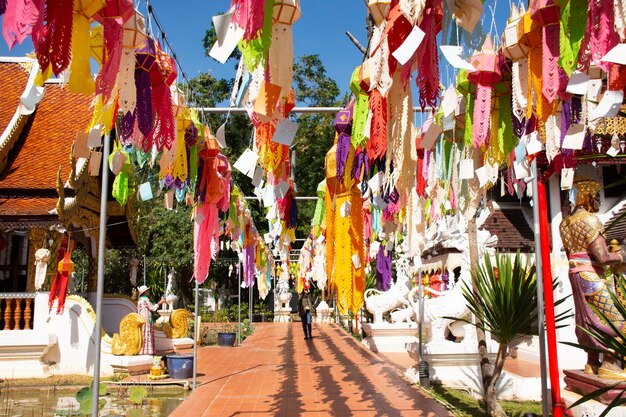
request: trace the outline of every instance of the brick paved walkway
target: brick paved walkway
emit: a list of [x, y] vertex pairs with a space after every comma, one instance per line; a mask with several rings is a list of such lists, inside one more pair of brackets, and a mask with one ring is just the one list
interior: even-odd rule
[[371, 353], [337, 325], [313, 325], [313, 340], [304, 341], [300, 323], [258, 323], [254, 332], [240, 347], [206, 347], [198, 349], [198, 388], [170, 416], [331, 416], [335, 417], [344, 416], [452, 416], [444, 407], [402, 379], [398, 368], [386, 363], [383, 358]]

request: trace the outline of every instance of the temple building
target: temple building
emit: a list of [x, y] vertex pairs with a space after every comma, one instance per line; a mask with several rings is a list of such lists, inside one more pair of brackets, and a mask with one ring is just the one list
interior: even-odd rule
[[[87, 149], [88, 158], [74, 158], [75, 139], [78, 132], [85, 132], [93, 113], [91, 97], [73, 93], [57, 79], [51, 79], [42, 84], [37, 78], [39, 66], [36, 60], [27, 58], [0, 58], [0, 127], [0, 293], [35, 292], [35, 252], [41, 248], [49, 248], [51, 257], [42, 290], [47, 289], [56, 271], [58, 248], [64, 238], [84, 247], [89, 259], [88, 271], [84, 271], [85, 292], [95, 291], [97, 271], [97, 247], [99, 231], [101, 172], [97, 148]], [[107, 246], [133, 245], [137, 235], [137, 222], [133, 216], [135, 199], [131, 198], [126, 206], [121, 206], [112, 198], [110, 185], [107, 212]]]

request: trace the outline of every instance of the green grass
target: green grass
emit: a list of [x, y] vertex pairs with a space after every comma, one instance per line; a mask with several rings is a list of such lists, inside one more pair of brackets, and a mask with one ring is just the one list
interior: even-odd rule
[[[481, 417], [485, 415], [480, 403], [468, 393], [464, 391], [447, 388], [439, 385], [435, 385], [430, 388], [432, 389], [424, 390], [434, 398], [441, 402], [457, 417]], [[531, 401], [500, 401], [508, 417], [521, 417], [526, 413], [534, 413], [541, 416], [542, 410], [542, 406], [541, 402]]]

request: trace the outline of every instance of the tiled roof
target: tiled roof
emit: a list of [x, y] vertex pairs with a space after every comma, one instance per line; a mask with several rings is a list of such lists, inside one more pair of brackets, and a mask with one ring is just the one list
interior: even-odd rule
[[498, 242], [496, 247], [500, 249], [520, 249], [524, 250], [534, 249], [534, 234], [527, 221], [521, 209], [513, 208], [496, 208], [490, 215], [484, 223], [483, 228], [487, 230], [492, 234], [498, 236]]
[[611, 218], [606, 221], [605, 226], [606, 228], [618, 219], [617, 223], [612, 226], [606, 233], [606, 239], [608, 243], [612, 239], [617, 239], [621, 243], [624, 239], [626, 235], [626, 203], [621, 208], [612, 215]]
[[4, 62], [0, 64], [0, 127], [0, 133], [4, 132], [18, 107], [22, 93], [23, 93], [27, 83], [29, 75], [27, 70], [21, 65], [17, 63], [12, 63]]
[[45, 87], [44, 95], [35, 112], [31, 116], [20, 137], [14, 146], [9, 159], [9, 165], [0, 178], [0, 189], [29, 189], [48, 190], [56, 188], [57, 171], [62, 165], [61, 178], [65, 182], [69, 175], [70, 166], [69, 162], [71, 145], [78, 131], [84, 130], [87, 126], [91, 116], [90, 102], [91, 98], [85, 95], [72, 93], [66, 88], [62, 88], [60, 84], [48, 83]]
[[33, 197], [26, 197], [22, 196], [17, 198], [9, 197], [0, 197], [0, 213], [2, 217], [15, 216], [49, 216], [56, 218], [56, 214], [50, 215], [48, 211], [55, 209], [58, 198], [48, 197], [41, 197], [37, 196]]

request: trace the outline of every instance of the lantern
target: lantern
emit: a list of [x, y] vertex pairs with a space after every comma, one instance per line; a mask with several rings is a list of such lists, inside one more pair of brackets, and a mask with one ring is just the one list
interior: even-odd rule
[[518, 29], [519, 22], [521, 21], [523, 13], [513, 4], [511, 7], [511, 14], [503, 33], [501, 42], [502, 44], [502, 51], [505, 57], [509, 58], [514, 62], [518, 61], [526, 57], [528, 53], [528, 46], [520, 42], [520, 33]]
[[94, 19], [100, 23], [108, 19], [113, 19], [117, 21], [117, 23], [123, 24], [133, 16], [134, 11], [133, 2], [130, 0], [108, 0], [103, 8], [101, 8], [98, 12], [93, 15]]
[[481, 51], [473, 55], [471, 59], [471, 63], [476, 69], [468, 74], [469, 81], [476, 86], [476, 96], [474, 106], [472, 140], [475, 149], [485, 145], [489, 136], [489, 129], [491, 110], [491, 102], [493, 87], [501, 78], [501, 74], [497, 58], [490, 35], [488, 35], [483, 46]]
[[103, 60], [103, 53], [104, 42], [103, 33], [103, 29], [102, 25], [98, 24], [91, 29], [90, 38], [91, 57], [96, 61], [98, 65], [101, 65]]
[[273, 23], [280, 23], [284, 24], [291, 25], [297, 21], [301, 17], [300, 0], [275, 0], [273, 8]]
[[90, 19], [105, 6], [107, 0], [75, 0], [73, 4], [74, 6], [74, 12], [83, 14], [86, 18]]
[[173, 83], [170, 87], [170, 91], [172, 99], [172, 112], [175, 118], [182, 115], [186, 107], [186, 100], [184, 95], [181, 89], [175, 85]]
[[156, 49], [154, 40], [148, 36], [136, 50], [135, 83], [137, 91], [137, 105], [136, 109], [137, 115], [137, 121], [139, 129], [145, 137], [142, 146], [144, 150], [148, 150], [151, 144], [147, 138], [152, 128], [152, 95], [150, 79], [150, 73], [157, 67], [156, 58]]
[[532, 19], [538, 22], [542, 29], [542, 93], [548, 103], [552, 103], [556, 99], [559, 86], [559, 71], [558, 60], [560, 53], [560, 7], [552, 0], [536, 0], [533, 4], [532, 11]]
[[541, 45], [541, 35], [540, 28], [536, 21], [532, 19], [530, 12], [525, 12], [522, 16], [518, 22], [518, 36], [519, 42], [525, 45], [529, 48], [537, 47]]
[[134, 49], [141, 44], [146, 37], [146, 24], [144, 16], [136, 10], [135, 10], [133, 15], [124, 23], [123, 28], [123, 48], [130, 48]]
[[380, 24], [387, 19], [388, 14], [390, 8], [391, 0], [368, 0], [368, 5], [369, 11], [376, 25]]

